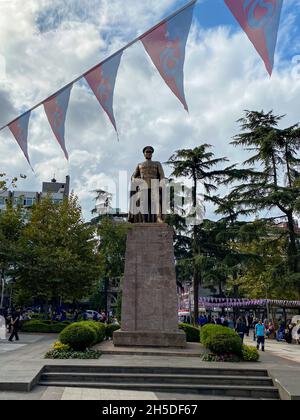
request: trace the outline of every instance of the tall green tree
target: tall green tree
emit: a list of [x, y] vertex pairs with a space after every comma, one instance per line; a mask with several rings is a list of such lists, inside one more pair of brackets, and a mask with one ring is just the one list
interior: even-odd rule
[[6, 282], [6, 278], [14, 276], [16, 267], [18, 261], [19, 247], [19, 240], [24, 224], [22, 214], [20, 207], [14, 207], [12, 202], [8, 199], [5, 211], [0, 212], [0, 266], [1, 288], [0, 308], [3, 306], [3, 300]]
[[121, 222], [117, 222], [108, 217], [104, 217], [99, 225], [97, 230], [99, 238], [99, 245], [98, 250], [101, 263], [101, 274], [105, 277], [119, 277], [123, 276], [125, 263], [126, 240], [128, 231], [131, 225], [129, 223]]
[[[204, 190], [204, 200], [211, 201], [211, 193], [217, 191], [216, 183], [220, 181], [226, 174], [226, 170], [220, 169], [216, 169], [219, 165], [227, 161], [227, 158], [215, 158], [213, 153], [209, 150], [211, 146], [207, 144], [204, 144], [193, 149], [185, 149], [176, 151], [166, 163], [172, 167], [173, 169], [171, 176], [176, 178], [185, 177], [192, 180], [193, 185], [192, 190], [192, 199], [194, 210], [198, 204], [198, 191], [199, 183], [202, 183]], [[201, 273], [198, 264], [196, 264], [196, 260], [201, 252], [198, 239], [201, 231], [201, 225], [194, 224], [191, 234], [192, 242], [191, 248], [193, 259], [193, 278], [194, 300], [194, 322], [197, 323], [199, 308], [198, 302], [199, 298], [199, 285], [201, 281]]]
[[[98, 249], [100, 262], [100, 281], [98, 287], [98, 292], [102, 298], [104, 294], [107, 294], [107, 290], [109, 286], [110, 279], [117, 278], [121, 278], [124, 276], [126, 244], [127, 234], [131, 226], [128, 222], [117, 222], [109, 216], [101, 217], [97, 230], [99, 241], [99, 245]], [[121, 288], [119, 291], [119, 299], [120, 301]], [[99, 299], [99, 302], [103, 301], [103, 299]], [[106, 295], [104, 299], [108, 299]]]
[[233, 189], [226, 199], [234, 204], [236, 211], [243, 211], [248, 215], [258, 215], [263, 211], [278, 212], [278, 218], [283, 216], [286, 221], [286, 234], [288, 238], [287, 247], [287, 274], [292, 280], [300, 295], [300, 259], [297, 227], [295, 221], [299, 211], [300, 181], [299, 164], [300, 130], [298, 124], [283, 129], [277, 128], [284, 116], [275, 116], [272, 111], [268, 113], [253, 111], [246, 111], [245, 116], [239, 120], [242, 132], [236, 135], [232, 144], [237, 147], [247, 148], [253, 155], [244, 162], [245, 169], [232, 168], [231, 177], [227, 180], [234, 185]]
[[72, 195], [59, 204], [55, 204], [49, 196], [33, 206], [30, 220], [23, 230], [20, 241], [22, 251], [19, 257], [19, 261], [17, 277], [17, 286], [20, 292], [26, 292], [30, 291], [31, 295], [46, 302], [57, 303], [61, 300], [74, 303], [87, 296], [93, 291], [99, 277], [100, 267], [100, 262], [97, 250], [97, 241], [94, 228], [89, 226], [83, 222], [77, 197]]

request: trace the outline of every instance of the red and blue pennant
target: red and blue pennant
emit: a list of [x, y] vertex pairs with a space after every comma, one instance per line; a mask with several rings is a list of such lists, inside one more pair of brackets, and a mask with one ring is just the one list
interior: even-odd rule
[[122, 55], [122, 52], [117, 54], [104, 63], [99, 65], [95, 68], [85, 75], [85, 78], [96, 97], [102, 107], [108, 116], [116, 131], [117, 131], [116, 123], [114, 115], [113, 106], [113, 101], [115, 84], [118, 71]]
[[167, 21], [163, 23], [151, 32], [140, 38], [149, 56], [168, 86], [181, 102], [188, 112], [188, 107], [186, 102], [184, 90], [184, 66], [186, 45], [192, 21], [194, 8], [193, 4], [184, 10], [179, 14]]
[[24, 114], [19, 118], [8, 125], [9, 128], [16, 140], [24, 154], [30, 166], [31, 166], [28, 153], [28, 129], [31, 112], [29, 111]]
[[276, 46], [279, 26], [283, 0], [225, 0], [225, 2], [245, 32], [264, 62], [267, 70], [271, 77], [274, 64], [274, 57]]
[[70, 85], [56, 95], [50, 98], [44, 102], [44, 107], [49, 123], [56, 138], [61, 147], [64, 152], [66, 159], [68, 159], [68, 153], [66, 149], [65, 142], [65, 126], [66, 114], [69, 102], [71, 90], [74, 85]]

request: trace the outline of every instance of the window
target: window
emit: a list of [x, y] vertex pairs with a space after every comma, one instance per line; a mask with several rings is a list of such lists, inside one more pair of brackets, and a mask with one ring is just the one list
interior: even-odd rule
[[24, 199], [21, 195], [21, 197], [15, 197], [14, 200], [14, 204], [17, 205], [22, 206], [24, 203]]
[[24, 204], [26, 206], [31, 206], [35, 203], [36, 199], [32, 197], [27, 197], [26, 199], [25, 197]]

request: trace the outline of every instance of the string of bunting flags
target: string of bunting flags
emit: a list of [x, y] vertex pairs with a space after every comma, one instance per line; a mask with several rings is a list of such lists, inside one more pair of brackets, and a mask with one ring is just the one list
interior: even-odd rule
[[[43, 105], [49, 124], [67, 160], [68, 156], [65, 139], [65, 122], [72, 89], [75, 83], [85, 79], [113, 126], [118, 136], [117, 126], [114, 115], [113, 104], [115, 85], [123, 52], [138, 41], [142, 43], [152, 62], [167, 85], [182, 104], [185, 110], [189, 111], [185, 96], [184, 87], [184, 67], [186, 46], [192, 22], [195, 4], [198, 0], [193, 0], [186, 5], [125, 46], [121, 49], [74, 80], [9, 123], [1, 127], [0, 131], [8, 127], [21, 149], [30, 166], [31, 166], [28, 150], [28, 131], [30, 118], [33, 110]], [[274, 58], [283, 0], [223, 0], [245, 32], [264, 62], [267, 70], [271, 77], [274, 63]]]
[[284, 307], [300, 307], [300, 301], [275, 300], [269, 299], [242, 299], [220, 298], [206, 298], [202, 297], [204, 298], [199, 298], [199, 305], [205, 307], [218, 307], [222, 308], [227, 307], [250, 307], [259, 306], [274, 305]]

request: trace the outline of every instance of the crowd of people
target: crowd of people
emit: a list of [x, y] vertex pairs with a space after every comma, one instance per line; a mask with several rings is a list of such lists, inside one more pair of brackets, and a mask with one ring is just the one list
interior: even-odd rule
[[300, 321], [296, 324], [291, 322], [285, 323], [284, 321], [280, 320], [275, 323], [267, 320], [259, 320], [250, 315], [246, 315], [236, 318], [232, 316], [226, 316], [220, 315], [216, 316], [201, 314], [198, 319], [199, 326], [201, 327], [207, 324], [215, 324], [230, 328], [236, 331], [243, 341], [245, 336], [250, 336], [250, 330], [253, 330], [253, 340], [257, 342], [257, 346], [259, 349], [261, 344], [263, 352], [264, 348], [265, 339], [275, 339], [278, 341], [284, 341], [290, 344], [294, 342], [300, 344]]
[[[7, 308], [0, 310], [0, 327], [3, 327], [4, 331], [3, 335], [5, 339], [6, 333], [10, 334], [8, 339], [11, 343], [14, 339], [19, 342], [19, 330], [21, 321], [30, 321], [31, 319], [35, 319], [35, 315], [38, 314], [44, 318], [41, 319], [54, 322], [62, 322], [67, 321], [74, 322], [91, 320], [109, 324], [117, 324], [118, 322], [111, 312], [107, 314], [104, 310], [96, 311], [79, 310], [77, 309], [68, 312], [64, 309], [60, 308], [53, 309], [50, 307], [48, 311], [42, 314], [38, 312], [34, 312], [31, 310], [24, 310], [20, 308], [14, 310]], [[3, 338], [0, 333], [0, 338], [3, 339]]]

